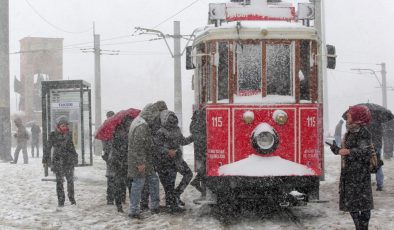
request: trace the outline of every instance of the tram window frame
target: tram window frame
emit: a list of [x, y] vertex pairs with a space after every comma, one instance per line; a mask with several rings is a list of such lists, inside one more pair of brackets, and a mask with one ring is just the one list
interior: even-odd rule
[[[245, 42], [240, 44], [238, 43], [235, 48], [237, 78], [236, 81], [236, 95], [242, 96], [246, 96], [255, 95], [261, 94], [262, 88], [262, 51], [260, 42]], [[257, 74], [255, 74], [255, 80], [258, 86], [254, 88], [245, 89], [241, 88], [243, 84], [239, 81], [245, 80], [241, 74], [243, 70], [240, 63], [241, 61], [241, 54], [240, 50], [245, 51], [243, 50], [253, 46], [256, 52], [256, 55], [247, 57], [245, 63], [251, 64], [254, 60], [258, 67], [249, 65], [242, 65], [248, 67], [248, 69], [253, 69], [257, 71]], [[251, 79], [250, 74], [246, 75], [244, 76], [249, 76], [249, 79]]]
[[[300, 43], [300, 69], [299, 73], [300, 81], [299, 86], [300, 84], [300, 100], [309, 101], [311, 101], [311, 89], [310, 85], [312, 68], [311, 61], [310, 62], [312, 55], [312, 42], [309, 40], [301, 40]], [[302, 73], [303, 79], [301, 79], [300, 73], [301, 75]]]
[[[266, 52], [265, 54], [266, 68], [265, 72], [266, 76], [266, 91], [267, 95], [291, 96], [295, 96], [294, 68], [295, 70], [294, 61], [294, 42], [267, 42], [265, 48]], [[278, 73], [274, 72], [275, 73], [269, 73], [271, 67], [271, 71], [276, 71], [277, 62], [272, 64], [270, 61], [280, 58], [285, 56], [286, 60], [280, 60], [280, 62], [286, 62], [286, 66], [287, 64], [285, 71], [289, 74], [283, 73], [286, 75], [281, 75], [280, 78], [278, 77]], [[279, 51], [276, 49], [272, 50], [272, 53], [270, 53], [270, 48], [275, 46], [288, 47], [282, 52], [288, 52], [288, 55], [284, 56], [285, 55], [278, 55]], [[286, 85], [283, 84], [285, 79], [289, 79], [286, 81]], [[271, 54], [276, 56], [269, 57]], [[276, 79], [281, 79], [280, 82]], [[277, 83], [276, 86], [272, 84]], [[270, 83], [270, 78], [272, 80]], [[282, 71], [279, 73], [282, 74]]]
[[197, 95], [199, 104], [200, 103], [206, 103], [209, 90], [207, 90], [207, 81], [209, 76], [208, 67], [209, 67], [208, 56], [204, 54], [206, 54], [206, 47], [205, 43], [200, 43], [200, 44], [196, 46], [196, 54], [197, 52], [196, 62], [198, 67], [197, 70], [196, 85], [198, 85], [198, 95]]
[[219, 57], [217, 69], [218, 69], [217, 74], [217, 97], [219, 103], [221, 101], [219, 100], [229, 99], [229, 66], [229, 53], [230, 49], [229, 44], [228, 42], [218, 42], [217, 49], [218, 53], [219, 53], [218, 57]]

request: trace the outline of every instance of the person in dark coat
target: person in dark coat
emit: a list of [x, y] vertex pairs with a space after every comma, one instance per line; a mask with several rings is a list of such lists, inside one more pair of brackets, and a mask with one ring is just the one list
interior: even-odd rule
[[[379, 163], [381, 161], [383, 142], [383, 124], [382, 119], [386, 119], [391, 120], [393, 119], [393, 114], [388, 109], [388, 112], [383, 115], [376, 115], [376, 118], [371, 120], [371, 121], [367, 126], [366, 124], [366, 129], [371, 133], [372, 143], [376, 151]], [[375, 175], [376, 183], [376, 191], [383, 191], [384, 183], [384, 177], [383, 168], [384, 167], [380, 166]], [[366, 103], [364, 104], [360, 104], [368, 107], [369, 104], [369, 106], [373, 106], [376, 104]], [[345, 118], [347, 112], [345, 112], [342, 117], [346, 120], [346, 116]]]
[[[141, 210], [145, 210], [149, 209], [149, 184], [145, 183], [142, 193], [141, 198], [141, 205], [140, 203]], [[158, 130], [160, 129], [161, 125], [160, 116], [157, 116], [150, 127], [153, 136], [155, 137]], [[161, 112], [168, 109], [168, 108], [165, 102], [160, 100], [160, 101], [155, 102], [157, 109], [158, 107], [159, 112]], [[158, 152], [159, 150], [157, 145], [155, 144], [154, 150], [155, 152], [153, 160], [154, 167], [156, 171], [158, 162], [157, 156], [161, 155]]]
[[20, 151], [22, 150], [23, 156], [24, 164], [28, 164], [28, 163], [27, 142], [29, 138], [29, 135], [24, 125], [23, 124], [22, 119], [18, 118], [17, 117], [14, 121], [14, 123], [17, 128], [17, 133], [14, 134], [14, 138], [15, 137], [17, 142], [17, 146], [14, 153], [14, 159], [11, 163], [10, 161], [11, 164], [16, 164], [17, 163]]
[[[190, 144], [193, 140], [192, 136], [185, 138], [182, 133], [178, 125], [178, 119], [173, 111], [165, 110], [160, 113], [161, 127], [157, 132], [155, 136], [155, 142], [159, 149], [157, 169], [159, 176], [161, 182], [165, 191], [166, 200], [166, 204], [170, 209], [171, 212], [184, 211], [178, 205], [184, 205], [183, 201], [181, 201], [180, 196], [190, 182], [193, 176], [192, 172], [187, 164], [183, 159], [181, 146]], [[177, 171], [183, 176], [181, 181], [175, 189], [175, 182]]]
[[122, 122], [116, 127], [112, 141], [112, 153], [109, 159], [110, 163], [110, 170], [114, 172], [114, 180], [115, 188], [114, 192], [115, 198], [115, 203], [117, 207], [118, 212], [124, 212], [122, 206], [122, 201], [124, 204], [126, 197], [126, 191], [128, 187], [130, 193], [130, 184], [127, 177], [128, 165], [128, 134], [130, 125], [134, 119], [129, 116], [125, 116]]
[[371, 214], [371, 209], [373, 209], [373, 202], [371, 182], [371, 175], [369, 170], [370, 160], [373, 151], [371, 133], [366, 129], [366, 125], [371, 121], [371, 117], [368, 107], [361, 105], [354, 106], [351, 106], [346, 114], [346, 125], [347, 131], [343, 140], [342, 149], [334, 144], [330, 147], [334, 154], [341, 155], [341, 170], [339, 188], [339, 192], [340, 196], [339, 201], [339, 207], [341, 211], [350, 212], [357, 230], [361, 230], [368, 229], [368, 225]]
[[193, 114], [192, 119], [190, 126], [190, 132], [194, 138], [194, 156], [196, 164], [196, 170], [197, 174], [193, 180], [190, 184], [198, 190], [201, 194], [201, 199], [204, 199], [206, 195], [206, 137], [206, 127], [205, 114], [204, 110], [195, 110]]
[[40, 127], [35, 123], [33, 123], [31, 127], [31, 154], [33, 158], [34, 156], [34, 149], [38, 150], [37, 151], [37, 157], [39, 157], [39, 138], [41, 131]]
[[[73, 206], [76, 204], [74, 193], [74, 168], [78, 163], [78, 155], [75, 149], [72, 139], [72, 134], [68, 126], [69, 125], [68, 120], [65, 116], [62, 116], [57, 119], [56, 129], [49, 134], [47, 149], [44, 153], [42, 162], [45, 167], [51, 164], [52, 165], [51, 170], [55, 173], [56, 177], [56, 188], [58, 200], [58, 206], [63, 208], [65, 200], [65, 196], [63, 184], [65, 176], [67, 183], [67, 191], [69, 200]], [[51, 150], [53, 147], [53, 155], [51, 158]]]
[[[103, 153], [102, 158], [106, 163], [106, 169], [107, 185], [107, 189], [106, 191], [107, 195], [106, 197], [107, 201], [107, 205], [112, 205], [114, 204], [115, 194], [114, 196], [115, 188], [115, 174], [111, 167], [110, 166], [109, 157], [112, 156], [112, 139], [107, 141], [102, 141], [104, 155]], [[106, 114], [107, 119], [111, 117], [115, 114], [113, 111], [108, 111]]]

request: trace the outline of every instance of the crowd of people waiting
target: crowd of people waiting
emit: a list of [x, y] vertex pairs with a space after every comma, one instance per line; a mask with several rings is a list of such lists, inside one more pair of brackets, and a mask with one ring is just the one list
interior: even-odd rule
[[[179, 122], [176, 114], [168, 109], [165, 101], [159, 101], [147, 105], [134, 120], [131, 116], [126, 116], [116, 128], [112, 139], [103, 142], [104, 153], [102, 157], [106, 162], [107, 168], [106, 174], [107, 180], [107, 205], [116, 204], [117, 212], [124, 212], [122, 205], [126, 200], [128, 188], [130, 200], [129, 217], [134, 218], [141, 218], [142, 210], [150, 209], [151, 213], [155, 214], [163, 210], [172, 213], [183, 212], [185, 203], [181, 200], [181, 195], [193, 178], [192, 171], [184, 160], [181, 146], [190, 144], [197, 139], [202, 138], [199, 134], [202, 125], [196, 112], [192, 119], [190, 137], [184, 137], [178, 124]], [[191, 184], [195, 187], [205, 196], [204, 175], [205, 160], [202, 156], [204, 151], [204, 145], [198, 144], [205, 140], [197, 140], [195, 144], [196, 153], [200, 167], [198, 167], [198, 174]], [[160, 209], [159, 183], [162, 184], [165, 194], [165, 208]], [[175, 187], [177, 173], [183, 176], [180, 183]], [[106, 114], [108, 119], [116, 113], [111, 111]]]

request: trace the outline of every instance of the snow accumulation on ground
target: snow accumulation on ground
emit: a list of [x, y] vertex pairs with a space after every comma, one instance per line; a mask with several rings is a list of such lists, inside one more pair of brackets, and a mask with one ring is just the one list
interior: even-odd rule
[[[289, 229], [301, 229], [287, 219], [280, 215], [272, 214], [268, 212], [258, 213], [247, 211], [238, 213], [230, 223], [225, 223], [213, 214], [212, 207], [206, 204], [198, 205], [191, 201], [199, 197], [199, 193], [189, 185], [182, 197], [186, 204], [187, 211], [183, 214], [173, 215], [166, 213], [151, 216], [142, 220], [132, 220], [127, 217], [127, 213], [119, 214], [114, 206], [106, 205], [106, 190], [105, 163], [100, 157], [96, 156], [92, 167], [78, 167], [75, 172], [77, 179], [75, 183], [75, 189], [77, 205], [72, 207], [67, 200], [64, 208], [58, 208], [55, 187], [55, 183], [51, 181], [41, 181], [44, 174], [40, 158], [30, 158], [27, 165], [23, 165], [21, 156], [18, 164], [0, 163], [0, 177], [2, 181], [0, 188], [0, 229], [113, 229], [169, 229], [173, 230], [202, 229], [218, 230], [227, 229], [266, 229], [270, 230]], [[311, 203], [306, 206], [292, 208], [293, 212], [299, 219], [302, 225], [302, 229], [337, 230], [355, 229], [349, 214], [338, 210], [338, 184], [340, 168], [339, 157], [332, 154], [326, 148], [326, 160], [325, 181], [321, 182], [320, 197], [323, 203]], [[385, 161], [384, 169], [385, 177], [385, 187], [383, 192], [374, 192], [375, 209], [373, 210], [369, 229], [389, 230], [394, 228], [394, 160]], [[193, 166], [193, 158], [192, 145], [184, 148], [186, 161]], [[164, 193], [161, 188], [161, 197], [164, 198]], [[128, 210], [127, 204], [124, 209]]]

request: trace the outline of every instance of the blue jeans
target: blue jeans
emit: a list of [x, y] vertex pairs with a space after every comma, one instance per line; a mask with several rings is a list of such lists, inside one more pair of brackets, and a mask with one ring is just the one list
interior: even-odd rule
[[[383, 188], [384, 182], [384, 176], [383, 171], [381, 166], [376, 173], [376, 179], [377, 187], [379, 187]], [[382, 156], [381, 151], [382, 153], [381, 149], [377, 149], [377, 154], [380, 156], [377, 158], [381, 159]]]
[[159, 187], [159, 179], [156, 173], [150, 175], [146, 175], [145, 177], [134, 177], [132, 182], [131, 183], [130, 203], [129, 214], [139, 214], [140, 212], [140, 205], [142, 190], [144, 186], [146, 179], [149, 186], [150, 206], [151, 210], [160, 208], [159, 207], [160, 202]]

